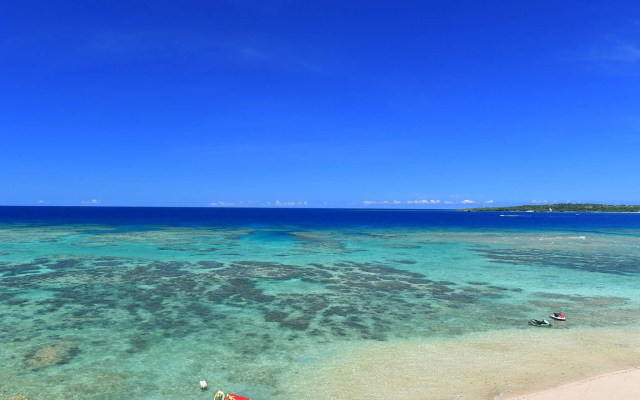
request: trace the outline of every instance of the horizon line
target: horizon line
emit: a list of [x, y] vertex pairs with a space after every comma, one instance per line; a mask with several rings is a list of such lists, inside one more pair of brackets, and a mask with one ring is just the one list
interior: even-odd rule
[[21, 207], [44, 208], [135, 208], [191, 208], [214, 209], [339, 209], [362, 210], [395, 210], [434, 211], [441, 210], [445, 211], [452, 210], [464, 210], [486, 208], [521, 207], [527, 206], [534, 207], [540, 207], [542, 206], [551, 208], [560, 204], [566, 204], [579, 205], [588, 204], [618, 206], [640, 206], [640, 204], [632, 204], [628, 203], [624, 204], [600, 203], [578, 203], [569, 202], [565, 203], [535, 204], [521, 204], [515, 205], [493, 206], [457, 207], [441, 208], [425, 208], [379, 207], [371, 207], [327, 206], [318, 207], [310, 206], [212, 206], [208, 205], [200, 206], [160, 206], [148, 205], [144, 206], [130, 205], [106, 205], [96, 204], [74, 205], [18, 205], [14, 204], [4, 205], [0, 205], [0, 207]]

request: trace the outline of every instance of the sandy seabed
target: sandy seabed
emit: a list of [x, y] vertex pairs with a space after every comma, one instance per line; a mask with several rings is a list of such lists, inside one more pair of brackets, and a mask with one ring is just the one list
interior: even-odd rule
[[[640, 366], [640, 330], [619, 328], [562, 330], [527, 329], [487, 332], [427, 342], [392, 342], [351, 349], [347, 348], [322, 363], [320, 367], [310, 368], [291, 377], [290, 398], [307, 399], [327, 398], [338, 399], [367, 399], [394, 398], [422, 400], [449, 399], [471, 400], [488, 399], [505, 399], [524, 393], [531, 393], [596, 374]], [[639, 380], [625, 378], [633, 375], [611, 375], [600, 381], [590, 381], [589, 385], [619, 386], [621, 379], [640, 388]], [[571, 397], [552, 394], [534, 394], [515, 398], [520, 399], [589, 399], [584, 396]], [[615, 400], [638, 399], [639, 397], [620, 397], [592, 397]], [[574, 384], [571, 390], [575, 393], [586, 387]], [[640, 375], [636, 370], [633, 374], [636, 379]]]

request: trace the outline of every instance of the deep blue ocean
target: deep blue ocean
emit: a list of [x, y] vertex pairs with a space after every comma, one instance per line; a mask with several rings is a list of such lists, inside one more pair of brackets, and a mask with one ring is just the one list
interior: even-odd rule
[[[31, 399], [210, 399], [218, 388], [255, 399], [342, 399], [348, 391], [363, 399], [378, 399], [385, 390], [409, 399], [488, 399], [509, 391], [526, 389], [530, 376], [538, 376], [538, 383], [640, 362], [640, 290], [640, 214], [467, 212], [438, 210], [73, 207], [0, 207], [0, 398]], [[573, 349], [559, 358], [519, 363], [529, 348], [542, 352], [553, 346]], [[531, 328], [526, 322], [561, 310], [569, 319], [546, 330]], [[214, 391], [200, 392], [198, 380], [206, 379]], [[472, 360], [484, 360], [478, 369]]]
[[[345, 209], [241, 208], [188, 208], [136, 207], [17, 207], [0, 207], [0, 223], [81, 224], [101, 224], [119, 226], [127, 225], [198, 226], [233, 226], [237, 227], [276, 226], [295, 226], [307, 228], [376, 227], [445, 227], [514, 229], [553, 229], [562, 228], [579, 229], [619, 227], [624, 228], [640, 228], [640, 213], [539, 213], [489, 212], [462, 212], [455, 210]], [[518, 218], [504, 218], [505, 215], [518, 216]]]

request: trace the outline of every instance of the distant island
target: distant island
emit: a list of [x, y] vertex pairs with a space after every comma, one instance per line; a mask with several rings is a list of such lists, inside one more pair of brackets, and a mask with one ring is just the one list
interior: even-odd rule
[[640, 212], [640, 205], [613, 205], [603, 204], [581, 203], [555, 203], [557, 204], [535, 205], [526, 205], [502, 207], [492, 207], [472, 208], [462, 209], [459, 211], [491, 211], [514, 212], [592, 212], [623, 212], [627, 213]]

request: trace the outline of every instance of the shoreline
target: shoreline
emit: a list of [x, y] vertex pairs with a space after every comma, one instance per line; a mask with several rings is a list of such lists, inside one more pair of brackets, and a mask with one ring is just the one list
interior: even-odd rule
[[499, 396], [494, 399], [499, 400], [553, 400], [557, 399], [570, 400], [597, 400], [601, 399], [622, 400], [634, 400], [640, 398], [640, 366], [636, 366], [629, 368], [621, 369], [610, 372], [599, 373], [592, 376], [577, 378], [549, 388], [527, 392], [522, 394], [514, 395], [507, 397]]

